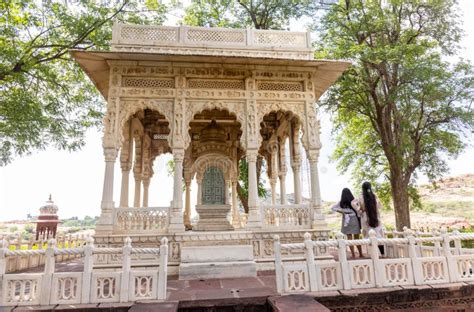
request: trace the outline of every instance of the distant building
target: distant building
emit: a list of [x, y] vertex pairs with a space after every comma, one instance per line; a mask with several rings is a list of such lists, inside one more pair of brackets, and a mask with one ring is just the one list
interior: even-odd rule
[[38, 240], [39, 238], [44, 239], [55, 238], [56, 236], [57, 228], [59, 221], [57, 213], [58, 208], [52, 200], [51, 194], [48, 200], [45, 205], [40, 208], [40, 214], [36, 222], [37, 226], [36, 227], [36, 239]]

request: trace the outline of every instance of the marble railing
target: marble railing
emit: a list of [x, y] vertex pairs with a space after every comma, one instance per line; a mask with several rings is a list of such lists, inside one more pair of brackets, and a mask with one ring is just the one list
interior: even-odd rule
[[141, 25], [115, 24], [113, 28], [111, 50], [118, 52], [134, 52], [182, 55], [202, 55], [258, 57], [306, 60], [311, 60], [315, 57], [311, 51], [311, 42], [309, 32], [295, 32], [271, 30], [237, 29], [181, 26], [177, 27], [165, 26]]
[[[45, 262], [44, 254], [40, 253], [21, 253], [9, 257], [6, 261], [6, 272], [15, 272], [29, 269], [43, 265]], [[47, 248], [48, 244], [46, 240], [24, 240], [16, 238], [18, 239], [5, 240], [8, 242], [8, 249], [12, 251], [27, 251], [44, 250]], [[85, 238], [81, 235], [67, 235], [63, 236], [58, 236], [56, 240], [57, 244], [57, 248], [75, 248], [83, 246], [85, 243]], [[73, 259], [77, 257], [77, 255], [71, 254], [60, 254], [55, 257], [57, 262], [61, 262]]]
[[[405, 227], [403, 231], [389, 230], [391, 231], [383, 230], [384, 238], [405, 238], [411, 235], [418, 239], [418, 242], [415, 247], [416, 252], [418, 257], [426, 257], [443, 255], [443, 248], [439, 238], [441, 235], [441, 228], [435, 229], [429, 232], [425, 232]], [[408, 245], [404, 244], [388, 244], [384, 246], [387, 257], [394, 258], [404, 258], [408, 257]], [[450, 250], [453, 255], [468, 254], [474, 254], [474, 248], [467, 248], [463, 247], [460, 240], [453, 240]], [[446, 234], [455, 236], [462, 234], [458, 230], [454, 230]], [[467, 246], [474, 246], [474, 238], [471, 240], [466, 240], [465, 242]], [[336, 239], [337, 231], [332, 231], [329, 236], [332, 239]], [[366, 246], [362, 246], [363, 251], [367, 253]], [[433, 237], [438, 237], [437, 239], [433, 239]]]
[[[2, 242], [0, 246], [0, 280], [2, 292], [0, 299], [0, 306], [23, 306], [67, 304], [109, 303], [128, 302], [140, 300], [162, 300], [166, 299], [167, 277], [168, 241], [164, 237], [159, 248], [132, 248], [131, 239], [127, 238], [122, 248], [95, 248], [91, 238], [84, 247], [59, 249], [54, 240], [49, 241], [47, 249], [35, 250], [10, 250], [6, 241]], [[30, 255], [31, 254], [42, 254], [45, 258], [44, 272], [38, 273], [6, 274], [6, 261], [9, 257]], [[66, 254], [79, 256], [83, 258], [84, 267], [83, 272], [55, 272], [55, 257]], [[99, 269], [93, 269], [93, 257], [99, 254], [118, 254], [122, 257], [121, 270]], [[142, 254], [152, 254], [160, 256], [157, 264], [160, 268], [146, 269], [132, 269], [131, 264], [132, 255], [140, 255]]]
[[261, 209], [262, 223], [263, 228], [288, 229], [292, 229], [311, 228], [311, 210], [308, 204], [296, 204], [292, 205], [288, 204], [286, 205], [263, 205], [259, 208]]
[[303, 32], [268, 30], [218, 28], [179, 26], [180, 27], [166, 26], [140, 25], [121, 24], [114, 24], [113, 31], [112, 44], [128, 44], [143, 45], [168, 44], [183, 45], [231, 47], [282, 47], [292, 49], [306, 49], [311, 48], [311, 42], [308, 33]]
[[122, 231], [129, 233], [137, 232], [138, 233], [142, 233], [150, 231], [157, 232], [165, 232], [168, 227], [169, 207], [149, 207], [145, 208], [114, 208], [114, 232], [119, 233]]
[[[474, 254], [460, 249], [454, 254], [450, 245], [453, 241], [455, 246], [459, 246], [459, 242], [463, 240], [474, 240], [474, 234], [458, 234], [450, 235], [443, 231], [440, 236], [424, 237], [416, 237], [410, 234], [403, 238], [375, 238], [375, 232], [371, 230], [369, 239], [345, 240], [341, 233], [336, 240], [322, 241], [312, 241], [309, 234], [306, 234], [304, 243], [288, 244], [280, 244], [279, 236], [275, 237], [274, 245], [275, 255], [275, 265], [277, 289], [279, 293], [290, 293], [312, 291], [321, 291], [357, 289], [363, 288], [386, 287], [462, 282], [474, 282]], [[398, 258], [380, 258], [378, 245], [391, 246], [405, 246], [408, 254]], [[365, 246], [370, 255], [369, 259], [348, 260], [346, 246]], [[429, 256], [420, 256], [417, 250], [417, 246], [428, 242], [434, 245], [440, 244], [442, 252]], [[314, 250], [323, 249], [337, 249], [338, 260], [315, 260]], [[282, 260], [282, 254], [293, 252], [297, 250], [305, 252], [305, 261], [299, 262]]]

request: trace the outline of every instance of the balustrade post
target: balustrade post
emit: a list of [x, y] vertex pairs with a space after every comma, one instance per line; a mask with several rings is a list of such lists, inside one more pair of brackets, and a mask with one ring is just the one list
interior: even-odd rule
[[370, 253], [373, 264], [374, 273], [375, 277], [375, 286], [379, 288], [383, 287], [383, 266], [380, 260], [379, 255], [378, 240], [375, 232], [372, 228], [369, 232], [370, 246]]
[[94, 241], [92, 237], [89, 237], [84, 248], [84, 265], [82, 279], [82, 286], [81, 303], [86, 304], [90, 302], [91, 288], [96, 291], [95, 287], [91, 287], [92, 276], [93, 264], [93, 251], [94, 247], [93, 243]]
[[9, 244], [7, 240], [5, 239], [4, 238], [1, 242], [0, 251], [0, 286], [3, 279], [3, 275], [6, 274], [7, 256], [8, 248]]
[[122, 262], [122, 274], [121, 279], [120, 298], [120, 302], [128, 302], [129, 298], [130, 270], [131, 272], [131, 252], [132, 248], [131, 243], [132, 241], [130, 237], [125, 237], [124, 244], [122, 252], [123, 257]]
[[278, 294], [279, 293], [283, 293], [283, 282], [282, 263], [281, 254], [280, 239], [279, 235], [275, 235], [274, 238], [274, 245], [275, 265], [276, 286]]
[[410, 258], [412, 263], [413, 273], [415, 285], [423, 285], [423, 274], [421, 264], [419, 259], [418, 258], [416, 250], [416, 243], [415, 238], [412, 233], [407, 232], [407, 236], [406, 237], [408, 240], [408, 254]]
[[166, 299], [167, 283], [167, 276], [168, 254], [168, 240], [165, 236], [161, 239], [160, 252], [160, 262], [158, 280], [158, 286], [157, 299], [160, 300], [164, 300]]
[[453, 234], [453, 236], [452, 238], [454, 242], [455, 251], [455, 255], [462, 255], [462, 246], [461, 241], [459, 237], [460, 233], [458, 230], [454, 230], [452, 234]]
[[[434, 249], [433, 256], [441, 256], [441, 243], [439, 241], [435, 241], [434, 244]], [[440, 236], [440, 232], [438, 230], [434, 230], [433, 232], [433, 236], [439, 237]], [[421, 258], [423, 256], [420, 250], [420, 254]]]
[[44, 272], [41, 280], [40, 301], [40, 305], [48, 305], [50, 301], [50, 298], [52, 286], [52, 278], [55, 271], [55, 258], [56, 240], [52, 239], [48, 241], [48, 246], [45, 252], [45, 261]]
[[449, 275], [449, 281], [452, 283], [457, 282], [459, 278], [457, 270], [456, 260], [454, 259], [450, 249], [450, 241], [451, 239], [449, 235], [446, 230], [447, 229], [442, 228], [441, 231], [441, 236], [443, 240], [443, 249], [444, 257], [446, 257]]
[[310, 291], [316, 291], [318, 290], [317, 283], [318, 285], [317, 271], [315, 266], [314, 255], [314, 245], [311, 239], [311, 234], [307, 233], [304, 234], [305, 253], [310, 285]]
[[338, 243], [338, 256], [341, 268], [341, 272], [343, 284], [343, 289], [347, 290], [351, 289], [350, 276], [350, 271], [347, 259], [347, 244], [345, 240], [344, 239], [344, 234], [340, 232], [336, 234], [336, 238]]

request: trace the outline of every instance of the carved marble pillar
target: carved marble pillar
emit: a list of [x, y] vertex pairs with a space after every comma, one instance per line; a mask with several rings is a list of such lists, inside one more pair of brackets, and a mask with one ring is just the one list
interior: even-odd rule
[[299, 133], [298, 128], [293, 122], [290, 127], [290, 145], [291, 165], [293, 173], [294, 181], [294, 196], [296, 204], [300, 204], [302, 200], [301, 181], [301, 158], [300, 154]]
[[319, 150], [310, 150], [308, 154], [309, 164], [310, 162], [311, 187], [311, 205], [313, 212], [313, 222], [312, 224], [314, 229], [320, 229], [328, 226], [322, 213], [322, 205], [319, 181], [318, 164]]
[[231, 194], [232, 198], [232, 224], [235, 228], [239, 228], [240, 226], [240, 216], [237, 198], [238, 194], [237, 193], [237, 184], [238, 182], [234, 180], [234, 181], [230, 182], [232, 183], [232, 190]]
[[257, 156], [258, 154], [257, 150], [247, 150], [248, 174], [248, 202], [249, 210], [247, 226], [249, 228], [260, 228], [262, 225], [261, 216], [258, 204], [258, 191], [256, 167]]
[[202, 203], [202, 177], [200, 180], [198, 177], [197, 182], [197, 187], [198, 185], [197, 194], [197, 205], [201, 205]]
[[123, 208], [128, 208], [129, 204], [129, 179], [131, 167], [131, 163], [127, 161], [128, 162], [121, 162], [122, 175], [121, 186], [120, 207]]
[[146, 178], [144, 178], [142, 182], [143, 182], [143, 192], [142, 207], [146, 207], [145, 208], [149, 206], [148, 202], [149, 198], [149, 192], [150, 178], [148, 177]]
[[122, 172], [121, 190], [120, 201], [120, 207], [125, 208], [129, 208], [129, 179], [132, 162], [133, 139], [130, 134], [131, 130], [130, 126], [131, 122], [130, 121], [126, 123], [125, 128], [123, 132], [124, 136], [124, 141], [122, 145], [120, 157], [120, 161]]
[[191, 227], [191, 180], [186, 180], [185, 183], [185, 191], [186, 189], [185, 198], [185, 204], [184, 219], [184, 223], [185, 227], [190, 229]]
[[101, 205], [101, 213], [99, 221], [97, 226], [100, 232], [112, 231], [113, 223], [113, 211], [114, 207], [113, 194], [114, 170], [115, 161], [117, 156], [117, 150], [114, 148], [104, 148], [105, 166], [103, 189]]
[[182, 187], [183, 171], [184, 149], [173, 149], [174, 164], [175, 164], [174, 172], [174, 176], [173, 199], [172, 204], [170, 208], [169, 225], [168, 231], [171, 233], [179, 232], [183, 232], [185, 230], [183, 220], [183, 211]]
[[287, 204], [286, 191], [286, 174], [287, 170], [286, 165], [285, 141], [287, 140], [283, 139], [280, 141], [279, 150], [279, 172], [278, 174], [280, 182], [280, 202], [282, 205]]
[[132, 205], [136, 208], [139, 208], [140, 206], [141, 192], [141, 186], [142, 182], [141, 178], [141, 174], [137, 175], [134, 175], [135, 182], [134, 197], [134, 205]]
[[270, 162], [271, 167], [269, 180], [271, 188], [271, 199], [272, 205], [275, 205], [277, 196], [276, 191], [276, 184], [278, 177], [278, 144], [275, 139], [273, 143], [272, 141], [270, 144], [271, 155]]
[[225, 180], [225, 204], [227, 205], [231, 205], [231, 198], [230, 194], [231, 182], [230, 180]]
[[134, 207], [140, 207], [141, 194], [142, 174], [142, 138], [142, 136], [135, 137], [135, 158], [134, 165], [133, 169], [135, 182], [134, 197]]

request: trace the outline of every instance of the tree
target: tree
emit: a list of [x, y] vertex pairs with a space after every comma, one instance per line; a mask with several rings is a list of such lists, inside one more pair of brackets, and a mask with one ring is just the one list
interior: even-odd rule
[[66, 1], [5, 0], [0, 2], [0, 166], [9, 163], [14, 157], [27, 154], [34, 150], [43, 149], [52, 144], [61, 149], [76, 150], [82, 146], [85, 130], [92, 126], [99, 125], [104, 106], [96, 90], [79, 67], [70, 57], [69, 50], [108, 49], [108, 43], [111, 37], [111, 28], [113, 21], [127, 21], [137, 23], [163, 23], [166, 7], [156, 1], [148, 0], [144, 6], [135, 1], [110, 2], [115, 4], [106, 4], [91, 0], [77, 1], [72, 4]]
[[464, 139], [474, 127], [472, 106], [474, 80], [471, 65], [462, 61], [447, 63], [446, 56], [454, 59], [461, 36], [456, 0], [441, 0], [421, 1], [417, 0], [353, 1], [346, 0], [336, 3], [323, 19], [320, 29], [322, 36], [321, 47], [317, 53], [318, 57], [351, 60], [354, 64], [338, 81], [320, 104], [333, 112], [337, 147], [334, 156], [341, 171], [350, 171], [357, 182], [366, 179], [377, 182], [390, 192], [393, 202], [397, 227], [410, 226], [409, 207], [409, 196], [416, 197], [415, 183], [419, 173], [426, 174], [432, 181], [447, 171], [446, 158], [458, 155], [465, 146]]
[[185, 16], [183, 20], [184, 24], [192, 26], [225, 27], [241, 28], [250, 27], [257, 29], [283, 29], [288, 28], [290, 19], [295, 19], [309, 14], [317, 3], [309, 0], [211, 0], [207, 1], [201, 0], [193, 2], [186, 10]]

